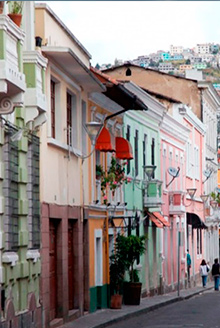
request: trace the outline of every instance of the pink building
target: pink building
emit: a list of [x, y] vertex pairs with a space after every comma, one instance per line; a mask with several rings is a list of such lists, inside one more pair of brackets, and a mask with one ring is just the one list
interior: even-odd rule
[[[161, 125], [161, 179], [163, 182], [163, 203], [162, 208], [163, 216], [168, 219], [171, 225], [169, 229], [167, 228], [162, 232], [161, 253], [163, 283], [165, 292], [178, 288], [178, 279], [181, 287], [184, 287], [187, 280], [186, 251], [189, 248], [192, 260], [191, 280], [195, 281], [198, 279], [199, 265], [203, 256], [203, 228], [205, 227], [202, 221], [204, 220], [203, 203], [200, 196], [203, 192], [202, 176], [204, 137], [204, 125], [195, 115], [190, 109], [186, 107], [186, 111], [184, 116], [180, 114], [178, 109], [181, 105], [171, 101], [168, 107], [172, 109], [173, 115], [167, 114], [164, 119]], [[196, 188], [196, 193], [193, 199], [189, 196], [187, 188]], [[178, 278], [178, 262], [179, 263], [179, 280]]]

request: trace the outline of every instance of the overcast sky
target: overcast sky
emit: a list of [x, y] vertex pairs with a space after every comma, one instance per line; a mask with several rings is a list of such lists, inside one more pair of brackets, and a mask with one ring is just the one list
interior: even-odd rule
[[176, 46], [181, 45], [185, 47], [195, 47], [197, 43], [204, 43], [209, 42], [220, 43], [220, 2], [218, 1], [35, 1], [38, 2], [46, 2], [72, 32], [88, 51], [92, 55], [91, 65], [113, 63], [115, 59], [129, 60], [134, 59], [141, 55], [145, 55], [160, 50], [168, 51], [171, 44]]

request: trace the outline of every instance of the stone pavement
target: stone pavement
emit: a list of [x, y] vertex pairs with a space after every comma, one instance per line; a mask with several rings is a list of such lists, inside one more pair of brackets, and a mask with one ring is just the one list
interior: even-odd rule
[[180, 294], [179, 297], [177, 291], [167, 294], [150, 297], [146, 297], [141, 299], [141, 303], [137, 306], [129, 306], [123, 305], [121, 310], [117, 310], [107, 309], [97, 310], [96, 312], [87, 314], [71, 322], [65, 324], [60, 327], [63, 328], [102, 328], [130, 317], [151, 311], [163, 306], [176, 302], [187, 299], [211, 289], [215, 290], [214, 289], [214, 282], [212, 281], [208, 283], [206, 288], [199, 286], [191, 288], [180, 290]]

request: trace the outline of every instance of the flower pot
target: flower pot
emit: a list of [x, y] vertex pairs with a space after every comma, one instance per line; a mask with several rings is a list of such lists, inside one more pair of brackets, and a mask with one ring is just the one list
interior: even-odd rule
[[3, 14], [4, 9], [4, 5], [5, 1], [0, 1], [0, 14]]
[[22, 14], [11, 14], [13, 13], [9, 14], [8, 15], [13, 22], [19, 27], [21, 26]]
[[111, 300], [110, 307], [112, 309], [121, 309], [122, 303], [122, 295], [118, 294], [115, 294], [111, 296]]
[[42, 43], [42, 38], [40, 36], [36, 36], [35, 39], [35, 46], [37, 47], [41, 47]]
[[140, 303], [141, 293], [142, 283], [138, 282], [124, 282], [123, 295], [124, 304], [127, 305], [139, 305]]

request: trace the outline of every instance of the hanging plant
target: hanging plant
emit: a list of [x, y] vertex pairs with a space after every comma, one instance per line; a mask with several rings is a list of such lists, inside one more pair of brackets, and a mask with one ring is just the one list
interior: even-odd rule
[[125, 183], [126, 184], [131, 181], [130, 179], [125, 176], [125, 168], [128, 162], [124, 162], [121, 164], [117, 162], [115, 157], [113, 155], [111, 159], [111, 164], [108, 170], [105, 174], [101, 174], [101, 189], [103, 198], [107, 203], [106, 191], [108, 187], [114, 196], [114, 194], [116, 189], [120, 187], [121, 185]]

